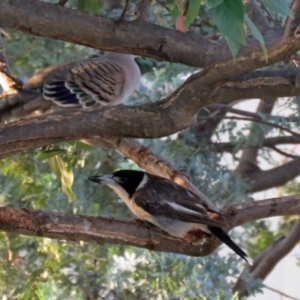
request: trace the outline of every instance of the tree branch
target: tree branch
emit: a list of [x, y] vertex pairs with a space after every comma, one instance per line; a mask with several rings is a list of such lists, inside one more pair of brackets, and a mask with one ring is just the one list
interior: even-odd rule
[[211, 119], [209, 118], [216, 119], [220, 119], [218, 118], [233, 120], [239, 120], [255, 122], [267, 125], [271, 127], [277, 128], [283, 131], [285, 131], [291, 134], [296, 137], [300, 137], [300, 134], [289, 129], [289, 128], [279, 125], [275, 123], [263, 120], [260, 115], [253, 113], [241, 110], [238, 110], [229, 108], [228, 110], [231, 111], [235, 111], [233, 110], [240, 111], [239, 114], [244, 115], [252, 115], [252, 117], [241, 117], [229, 116], [223, 117], [216, 114], [210, 117], [200, 117], [203, 119]]
[[[243, 175], [246, 172], [254, 168], [258, 168], [257, 163], [257, 158], [260, 147], [256, 145], [251, 145], [248, 142], [247, 145], [243, 150], [237, 168], [235, 169], [235, 173]], [[262, 119], [258, 113], [267, 114], [267, 115], [271, 114], [273, 108], [275, 104], [275, 101], [268, 101], [260, 100], [254, 120], [258, 119]], [[257, 140], [263, 140], [265, 135], [263, 131], [261, 131], [256, 135], [255, 130], [254, 124], [252, 124], [248, 137], [248, 141], [253, 140], [253, 136]], [[233, 109], [229, 110], [234, 113], [240, 113], [240, 111], [238, 110]]]
[[[290, 253], [300, 240], [300, 234], [299, 236], [300, 228], [300, 220], [298, 220], [288, 235], [277, 240], [269, 246], [264, 250], [255, 258], [253, 267], [250, 268], [250, 272], [251, 272], [254, 279], [260, 278], [262, 280], [266, 278], [278, 263], [281, 260], [289, 253]], [[238, 293], [240, 298], [248, 295], [247, 287], [247, 283], [243, 280], [242, 275], [236, 283], [234, 287], [234, 291]]]
[[149, 10], [151, 2], [151, 0], [138, 0], [136, 4], [135, 13], [136, 17], [136, 21], [142, 22], [146, 22], [149, 16]]
[[289, 295], [280, 291], [277, 289], [271, 287], [267, 285], [263, 284], [263, 286], [264, 288], [272, 291], [273, 292], [277, 293], [281, 296], [283, 296], [287, 298], [288, 299], [295, 300], [299, 300], [299, 298], [296, 298]]
[[273, 147], [269, 147], [272, 149], [283, 156], [291, 158], [294, 158], [292, 159], [299, 157], [298, 155], [294, 155], [286, 152], [280, 149], [275, 146], [271, 146]]
[[[300, 95], [300, 86], [298, 86], [299, 68], [286, 68], [251, 72], [238, 76], [232, 81], [227, 81], [213, 90], [210, 95], [211, 99], [206, 99], [210, 102], [218, 102], [227, 103], [236, 100], [240, 101], [244, 99], [259, 98], [274, 97], [272, 98]], [[6, 101], [6, 104], [2, 104], [0, 110], [0, 116], [2, 121], [6, 121], [8, 118], [25, 117], [36, 109], [46, 109], [53, 105], [50, 101], [43, 101], [36, 92], [42, 86], [45, 76], [58, 66], [51, 66], [38, 73], [31, 77], [23, 86], [22, 90], [17, 94]], [[195, 133], [201, 133], [198, 137], [207, 141], [211, 135], [215, 127], [211, 123], [219, 124], [220, 120], [201, 120], [193, 125], [191, 130]], [[199, 117], [207, 116], [207, 110], [201, 110]], [[212, 108], [208, 108], [210, 112], [215, 110]], [[223, 116], [226, 112], [222, 112]]]
[[288, 39], [290, 37], [297, 35], [298, 28], [299, 24], [300, 16], [300, 1], [298, 0], [294, 0], [291, 5], [290, 9], [294, 16], [294, 19], [288, 18], [287, 17], [286, 22], [284, 28], [284, 32], [283, 36]]
[[300, 175], [300, 157], [297, 157], [280, 166], [273, 168], [269, 170], [255, 170], [252, 172], [248, 172], [244, 174], [244, 178], [249, 184], [249, 192], [255, 192], [265, 190], [274, 187], [280, 186], [288, 182], [296, 177]]
[[82, 241], [97, 243], [109, 243], [134, 246], [156, 251], [161, 251], [179, 253], [194, 256], [204, 256], [213, 252], [219, 244], [215, 238], [203, 234], [205, 244], [201, 245], [193, 245], [186, 243], [181, 239], [177, 239], [165, 233], [158, 228], [150, 225], [145, 226], [145, 222], [133, 220], [126, 220], [98, 217], [93, 217], [41, 211], [36, 211], [25, 209], [19, 209], [4, 207], [0, 207], [0, 230], [10, 232], [33, 236], [38, 236], [61, 240]]
[[[174, 30], [151, 24], [135, 22], [121, 22], [117, 23], [110, 19], [93, 16], [86, 13], [68, 9], [54, 4], [31, 0], [25, 2], [22, 0], [2, 0], [0, 15], [0, 26], [10, 28], [14, 28], [27, 33], [35, 35], [58, 39], [99, 49], [128, 53], [182, 63], [188, 65], [200, 67], [211, 66], [217, 62], [225, 62], [232, 58], [228, 47], [223, 44], [212, 41], [202, 37], [195, 33], [184, 34]], [[281, 38], [280, 32], [273, 32], [265, 36], [266, 43], [271, 46], [268, 47], [271, 52], [280, 45], [284, 46], [285, 50], [290, 51], [290, 55], [295, 53], [299, 48], [299, 42], [294, 45], [287, 43], [287, 39], [283, 40]], [[239, 56], [248, 56], [254, 51], [256, 54], [251, 56], [252, 63], [257, 60], [257, 55], [261, 57], [261, 61], [265, 62], [265, 59], [257, 42], [255, 48], [245, 46]], [[247, 63], [245, 60], [239, 67], [239, 63], [235, 61], [235, 68], [244, 69]], [[269, 53], [268, 61], [272, 62], [272, 54]]]
[[[300, 137], [296, 136], [278, 136], [274, 137], [271, 137], [267, 138], [260, 142], [262, 147], [267, 147], [273, 149], [274, 146], [275, 148], [275, 145], [294, 144], [300, 143]], [[214, 150], [218, 152], [228, 152], [232, 153], [232, 152], [236, 146], [235, 144], [231, 143], [223, 142], [225, 143], [212, 143]]]
[[137, 55], [151, 57], [176, 62], [181, 62], [189, 65], [202, 66], [212, 65], [215, 61], [215, 57], [221, 57], [225, 60], [231, 59], [231, 55], [227, 47], [211, 41], [196, 34], [183, 34], [175, 30], [165, 28], [156, 25], [143, 22], [125, 22], [127, 21], [116, 22], [110, 19], [93, 16], [86, 13], [73, 10], [53, 4], [30, 0], [25, 2], [22, 0], [2, 0], [1, 4], [0, 19], [0, 26], [10, 28], [14, 28], [29, 34], [53, 38], [87, 46], [98, 49], [127, 53], [131, 52]]
[[[0, 152], [1, 157], [8, 156], [10, 152], [18, 148], [22, 150], [46, 145], [50, 143], [68, 140], [73, 140], [85, 138], [92, 138], [95, 136], [115, 136], [152, 138], [170, 135], [181, 130], [189, 125], [192, 120], [194, 115], [200, 108], [212, 103], [221, 96], [222, 86], [216, 84], [217, 80], [223, 80], [228, 75], [228, 69], [234, 73], [240, 71], [236, 60], [233, 64], [230, 62], [191, 76], [182, 86], [175, 91], [167, 98], [159, 102], [135, 107], [126, 107], [122, 106], [106, 107], [98, 111], [88, 112], [70, 112], [68, 116], [63, 117], [55, 116], [44, 116], [37, 119], [33, 119], [7, 125], [2, 135], [0, 129]], [[286, 53], [286, 46], [281, 49], [276, 52], [280, 58], [283, 53], [289, 54], [289, 49]], [[231, 100], [240, 99], [240, 93], [231, 95]], [[262, 65], [266, 63], [264, 60], [256, 65]], [[246, 67], [251, 68], [250, 60], [245, 59], [250, 64]], [[272, 58], [277, 61], [277, 56]], [[233, 90], [226, 88], [228, 92]], [[243, 97], [246, 97], [243, 90]], [[251, 90], [255, 90], [252, 85]], [[272, 89], [276, 89], [273, 85]], [[181, 109], [185, 106], [185, 110]]]
[[247, 222], [254, 221], [261, 219], [266, 218], [277, 216], [296, 215], [300, 213], [300, 194], [297, 195], [266, 199], [252, 202], [234, 205], [221, 211], [227, 219], [228, 226], [231, 228], [238, 226]]
[[[106, 242], [109, 243], [129, 245], [149, 249], [149, 250], [179, 253], [192, 256], [203, 256], [211, 254], [221, 243], [214, 237], [208, 237], [205, 233], [201, 239], [201, 246], [188, 244], [179, 239], [170, 236], [154, 226], [148, 225], [147, 227], [143, 222], [132, 220], [125, 220], [97, 217], [91, 217], [68, 214], [2, 207], [0, 210], [0, 230], [8, 232], [13, 232], [26, 235], [47, 237], [50, 238], [77, 241], [83, 240], [89, 242], [102, 243]], [[247, 204], [232, 206], [223, 210], [224, 216], [228, 222], [228, 229], [252, 220], [281, 215], [300, 214], [300, 195], [285, 197], [264, 200]]]

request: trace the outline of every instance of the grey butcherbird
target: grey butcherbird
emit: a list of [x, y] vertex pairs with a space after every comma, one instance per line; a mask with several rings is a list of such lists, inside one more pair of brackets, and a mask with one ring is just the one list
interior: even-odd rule
[[209, 208], [198, 196], [170, 180], [141, 171], [135, 170], [119, 170], [112, 174], [100, 176], [90, 176], [89, 180], [107, 185], [115, 191], [118, 195], [126, 204], [134, 215], [141, 220], [147, 221], [157, 226], [169, 234], [176, 237], [186, 239], [200, 230], [215, 236], [223, 242], [250, 265], [254, 264], [250, 257], [238, 246], [233, 241], [227, 233], [222, 229], [224, 222], [213, 219], [213, 217], [221, 214]]

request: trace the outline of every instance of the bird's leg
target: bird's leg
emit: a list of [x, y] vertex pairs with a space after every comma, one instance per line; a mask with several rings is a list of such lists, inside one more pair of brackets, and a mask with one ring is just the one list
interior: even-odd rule
[[131, 222], [134, 222], [136, 225], [146, 227], [147, 230], [149, 235], [149, 242], [148, 244], [149, 250], [153, 250], [154, 248], [153, 237], [151, 228], [155, 227], [157, 226], [153, 225], [150, 223], [146, 221], [139, 219], [135, 219]]
[[200, 240], [207, 236], [209, 234], [207, 234], [199, 229], [200, 228], [196, 228], [191, 230], [190, 230], [183, 239], [185, 243], [189, 244], [190, 245], [197, 243]]

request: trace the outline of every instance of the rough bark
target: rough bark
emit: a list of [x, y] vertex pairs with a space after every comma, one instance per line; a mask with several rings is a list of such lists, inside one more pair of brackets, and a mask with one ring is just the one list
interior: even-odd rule
[[[225, 44], [216, 43], [191, 32], [184, 34], [174, 30], [151, 24], [142, 22], [115, 22], [114, 20], [93, 16], [86, 13], [71, 10], [61, 6], [32, 0], [25, 1], [21, 0], [1, 0], [0, 22], [0, 26], [10, 28], [14, 28], [30, 34], [63, 40], [103, 50], [113, 50], [118, 52], [133, 53], [138, 55], [161, 59], [173, 62], [178, 62], [193, 66], [202, 67], [207, 67], [219, 62], [224, 62], [230, 60], [232, 56], [228, 48]], [[278, 44], [282, 43], [281, 35], [283, 30], [269, 32], [265, 37], [266, 42], [269, 46], [270, 50], [278, 48]], [[263, 57], [260, 48], [256, 42], [254, 47], [246, 47], [241, 51], [240, 56], [242, 57], [254, 52], [258, 53]], [[288, 26], [290, 30], [295, 29], [294, 26]], [[289, 38], [292, 35], [284, 35]]]
[[[170, 236], [153, 226], [149, 225], [145, 226], [144, 222], [132, 220], [126, 220], [98, 217], [92, 217], [59, 213], [2, 207], [0, 210], [0, 230], [33, 236], [39, 236], [58, 239], [77, 241], [81, 240], [98, 243], [106, 243], [122, 244], [145, 248], [151, 250], [178, 253], [194, 256], [203, 256], [211, 254], [221, 243], [215, 238], [203, 234], [199, 245], [190, 245], [181, 240]], [[274, 216], [300, 214], [300, 195], [269, 199], [242, 205], [232, 206], [222, 211], [229, 226], [227, 230], [246, 222]]]

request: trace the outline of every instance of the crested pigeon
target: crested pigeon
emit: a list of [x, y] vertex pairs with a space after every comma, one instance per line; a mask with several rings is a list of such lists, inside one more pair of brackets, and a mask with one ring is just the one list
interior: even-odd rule
[[103, 55], [86, 59], [79, 62], [70, 63], [63, 66], [50, 73], [44, 83], [43, 90], [44, 99], [51, 100], [58, 105], [63, 107], [80, 106], [84, 108], [88, 108], [96, 104], [105, 105], [116, 105], [125, 101], [139, 85], [141, 76], [140, 70], [134, 59], [136, 56], [128, 54], [124, 54], [109, 52], [105, 52]]

